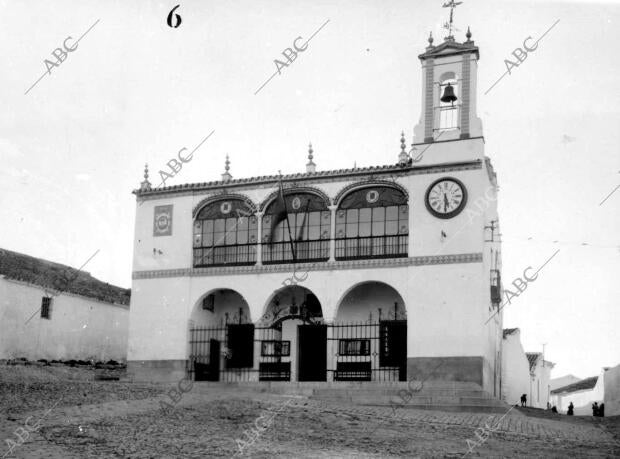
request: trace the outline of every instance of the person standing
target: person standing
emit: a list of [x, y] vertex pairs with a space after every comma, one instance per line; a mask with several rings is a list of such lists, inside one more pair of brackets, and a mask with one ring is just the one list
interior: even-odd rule
[[526, 394], [522, 394], [521, 398], [520, 399], [522, 408], [526, 406], [527, 398]]
[[592, 412], [593, 412], [592, 416], [596, 417], [599, 416], [599, 407], [597, 402], [594, 402], [592, 405]]
[[571, 416], [574, 415], [574, 406], [572, 402], [573, 401], [571, 401], [568, 407], [567, 415]]

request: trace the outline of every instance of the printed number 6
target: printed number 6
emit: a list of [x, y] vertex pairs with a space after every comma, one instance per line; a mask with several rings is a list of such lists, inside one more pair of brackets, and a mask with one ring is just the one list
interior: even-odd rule
[[174, 14], [176, 21], [176, 25], [172, 25], [172, 16], [175, 11], [181, 5], [176, 5], [170, 12], [167, 18], [167, 22], [168, 26], [175, 28], [177, 28], [181, 25], [182, 21], [182, 19], [179, 14]]

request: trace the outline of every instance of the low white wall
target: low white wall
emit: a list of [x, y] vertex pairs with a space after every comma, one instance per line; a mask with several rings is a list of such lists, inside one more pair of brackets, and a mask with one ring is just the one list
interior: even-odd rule
[[111, 360], [126, 360], [128, 329], [129, 307], [122, 305], [114, 305], [76, 295], [65, 293], [53, 297], [51, 305], [51, 320], [41, 318], [40, 311], [42, 297], [46, 295], [46, 291], [40, 287], [8, 279], [0, 278], [0, 358], [6, 359], [23, 357], [32, 360], [42, 359], [53, 360], [69, 359], [84, 360], [90, 359], [104, 361]]

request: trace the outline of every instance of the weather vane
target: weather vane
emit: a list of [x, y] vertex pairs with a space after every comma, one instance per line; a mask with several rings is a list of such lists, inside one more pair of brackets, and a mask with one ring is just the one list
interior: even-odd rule
[[444, 9], [445, 8], [450, 8], [450, 18], [449, 23], [445, 23], [443, 27], [448, 30], [449, 33], [448, 38], [453, 38], [452, 32], [453, 30], [453, 16], [454, 8], [459, 5], [463, 3], [462, 1], [460, 2], [455, 2], [455, 0], [450, 0], [450, 1], [443, 4]]

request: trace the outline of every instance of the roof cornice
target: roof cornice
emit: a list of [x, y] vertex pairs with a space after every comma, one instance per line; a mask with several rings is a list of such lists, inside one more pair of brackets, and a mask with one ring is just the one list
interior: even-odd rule
[[[482, 168], [482, 160], [474, 160], [470, 161], [445, 163], [426, 166], [405, 166], [395, 165], [373, 166], [362, 168], [344, 169], [314, 172], [308, 172], [283, 175], [282, 182], [298, 184], [302, 182], [316, 183], [347, 179], [374, 178], [397, 175], [402, 176], [428, 174], [443, 172], [448, 172], [458, 170], [473, 170]], [[154, 199], [168, 195], [191, 194], [195, 192], [228, 190], [233, 189], [245, 189], [276, 185], [280, 178], [279, 174], [237, 179], [227, 181], [216, 181], [176, 185], [148, 190], [132, 190], [138, 200]]]
[[459, 43], [454, 41], [448, 40], [437, 46], [428, 48], [425, 53], [418, 55], [418, 58], [423, 61], [427, 59], [452, 56], [473, 53], [476, 55], [476, 59], [479, 59], [479, 48], [474, 45], [474, 41], [467, 41], [463, 43]]

